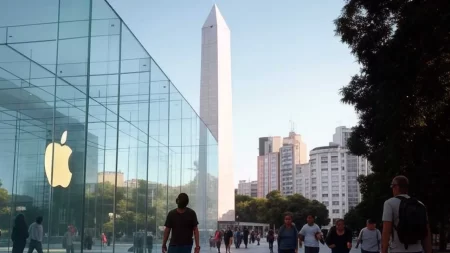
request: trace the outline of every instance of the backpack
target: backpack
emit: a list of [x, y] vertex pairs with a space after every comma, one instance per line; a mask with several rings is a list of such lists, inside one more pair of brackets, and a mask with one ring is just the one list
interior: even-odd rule
[[397, 232], [398, 237], [399, 241], [405, 245], [405, 249], [408, 249], [408, 245], [418, 243], [418, 241], [422, 241], [428, 234], [428, 224], [427, 211], [425, 206], [420, 202], [416, 199], [411, 197], [409, 198], [402, 196], [395, 197], [401, 200], [399, 208], [399, 220], [398, 224], [394, 227]]
[[[279, 244], [280, 242], [281, 236], [285, 229], [285, 225], [282, 225], [279, 230], [278, 233], [277, 243]], [[296, 237], [297, 237], [298, 233], [298, 231], [294, 225], [292, 227], [295, 229], [291, 230], [294, 232]]]

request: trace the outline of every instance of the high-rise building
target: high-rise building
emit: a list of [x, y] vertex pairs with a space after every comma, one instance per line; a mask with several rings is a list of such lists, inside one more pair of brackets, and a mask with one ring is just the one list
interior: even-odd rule
[[234, 185], [234, 173], [232, 151], [232, 98], [231, 65], [230, 30], [216, 4], [214, 5], [202, 28], [201, 80], [200, 99], [200, 117], [211, 131], [213, 136], [218, 141], [218, 181], [219, 199], [218, 210], [219, 220], [228, 221], [235, 219], [234, 210], [234, 187], [229, 187]]
[[237, 194], [242, 195], [253, 197], [257, 197], [257, 181], [250, 181], [240, 180], [238, 185]]
[[297, 165], [307, 163], [308, 158], [307, 153], [306, 144], [302, 140], [300, 135], [295, 133], [296, 132], [290, 131], [289, 136], [283, 139], [283, 147], [280, 148], [280, 190], [282, 195], [292, 195], [294, 192], [294, 178], [296, 167]]
[[278, 136], [274, 137], [265, 137], [259, 138], [259, 155], [257, 158], [257, 197], [265, 197], [269, 192], [280, 189], [279, 181], [279, 165], [280, 167], [279, 158], [279, 150], [282, 145], [282, 138]]
[[344, 148], [347, 148], [347, 142], [349, 138], [352, 131], [352, 129], [344, 126], [340, 126], [336, 128], [336, 131], [333, 135], [333, 143], [337, 144]]
[[[317, 200], [327, 206], [332, 224], [338, 219], [343, 217], [349, 210], [361, 202], [361, 196], [357, 179], [361, 175], [367, 175], [371, 173], [370, 166], [366, 158], [361, 157], [350, 154], [348, 149], [336, 143], [332, 142], [329, 146], [318, 147], [313, 149], [310, 153], [310, 159], [308, 164], [302, 164], [296, 167], [295, 176], [295, 184], [294, 188], [295, 192], [301, 194], [307, 198]], [[341, 140], [341, 143], [345, 143], [349, 136], [346, 130], [342, 131], [342, 128], [337, 128], [337, 133], [333, 136], [334, 140]], [[345, 136], [336, 139], [335, 136]]]
[[282, 138], [278, 136], [274, 137], [263, 137], [259, 139], [259, 155], [257, 159], [258, 191], [258, 197], [265, 197], [270, 191], [279, 190], [284, 195], [292, 195], [294, 192], [294, 175], [296, 165], [307, 162], [307, 153], [306, 146], [303, 142], [300, 135], [292, 131], [291, 130], [288, 137]]

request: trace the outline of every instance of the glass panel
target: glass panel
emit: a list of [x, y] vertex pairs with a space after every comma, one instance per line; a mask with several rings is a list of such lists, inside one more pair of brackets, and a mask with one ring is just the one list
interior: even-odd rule
[[[156, 250], [161, 241], [166, 215], [169, 210], [176, 207], [175, 198], [182, 191], [190, 196], [190, 207], [196, 211], [199, 218], [202, 243], [206, 243], [217, 224], [217, 143], [193, 109], [107, 3], [103, 0], [42, 0], [38, 2], [30, 0], [0, 0], [0, 140], [0, 175], [0, 226], [3, 238], [9, 238], [13, 217], [22, 212], [30, 225], [37, 216], [43, 216], [44, 235], [43, 250], [60, 251], [63, 236], [73, 235], [75, 252], [91, 249], [98, 252], [125, 251], [136, 242], [144, 248]], [[11, 251], [11, 241], [6, 240], [1, 245]]]

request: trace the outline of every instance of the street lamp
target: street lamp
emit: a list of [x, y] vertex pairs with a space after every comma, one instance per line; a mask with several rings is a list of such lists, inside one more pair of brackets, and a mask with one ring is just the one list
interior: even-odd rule
[[240, 216], [236, 215], [237, 225], [239, 229], [239, 217]]

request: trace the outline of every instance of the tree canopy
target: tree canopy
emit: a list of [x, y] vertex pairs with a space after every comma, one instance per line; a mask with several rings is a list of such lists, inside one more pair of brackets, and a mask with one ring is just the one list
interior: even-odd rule
[[[373, 167], [374, 175], [359, 179], [362, 187], [363, 201], [354, 211], [360, 215], [380, 219], [383, 201], [392, 195], [388, 185], [394, 175], [403, 174], [410, 179], [410, 194], [419, 197], [428, 207], [431, 224], [442, 234], [449, 222], [450, 205], [445, 185], [450, 181], [450, 171], [448, 167], [450, 160], [450, 1], [416, 0], [347, 0], [340, 16], [335, 22], [337, 35], [341, 37], [342, 42], [347, 43], [360, 65], [360, 70], [341, 91], [343, 102], [354, 106], [359, 117], [359, 121], [349, 140], [348, 145], [351, 152], [368, 158]], [[441, 237], [441, 249], [445, 244], [445, 240]]]
[[321, 203], [317, 201], [307, 199], [301, 195], [297, 194], [285, 197], [281, 195], [279, 191], [272, 191], [264, 198], [256, 198], [240, 195], [235, 196], [236, 215], [239, 216], [238, 221], [267, 223], [277, 228], [283, 224], [284, 220], [283, 215], [287, 212], [293, 213], [294, 222], [298, 228], [302, 226], [306, 223], [306, 217], [313, 214], [316, 218], [316, 223], [320, 226], [326, 225], [329, 223], [328, 212], [327, 208]]

